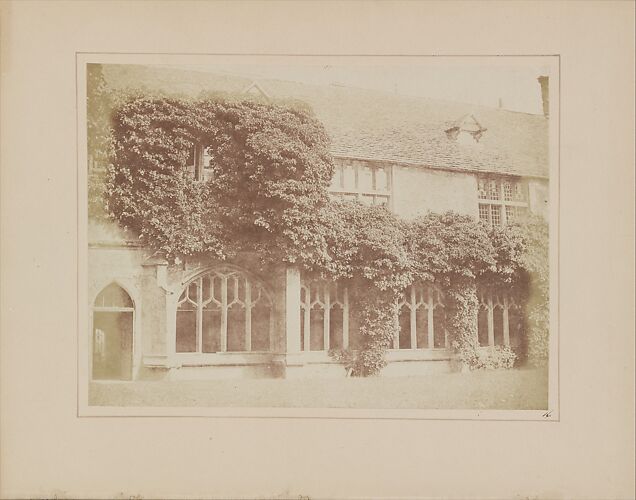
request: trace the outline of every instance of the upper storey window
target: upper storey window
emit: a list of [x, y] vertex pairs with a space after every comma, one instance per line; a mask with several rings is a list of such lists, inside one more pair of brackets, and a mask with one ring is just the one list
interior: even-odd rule
[[485, 176], [477, 178], [478, 185], [479, 215], [480, 219], [491, 226], [500, 225], [505, 225], [523, 216], [527, 211], [528, 204], [527, 191], [527, 186], [521, 179], [509, 177], [499, 177]]
[[187, 165], [189, 170], [193, 175], [195, 179], [199, 181], [210, 180], [213, 176], [213, 158], [206, 147], [199, 145], [195, 145], [191, 150]]
[[362, 161], [350, 160], [337, 160], [335, 171], [330, 190], [332, 194], [349, 199], [356, 199], [365, 204], [374, 205], [389, 206], [391, 194], [391, 187], [390, 168], [387, 166], [372, 165]]

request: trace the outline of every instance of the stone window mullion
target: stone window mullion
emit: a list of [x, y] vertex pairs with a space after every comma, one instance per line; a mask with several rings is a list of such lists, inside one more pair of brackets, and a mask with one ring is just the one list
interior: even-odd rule
[[228, 322], [228, 315], [227, 292], [228, 280], [227, 276], [223, 276], [221, 284], [221, 330], [220, 334], [221, 346], [221, 352], [227, 352]]
[[[179, 300], [175, 301], [175, 354], [226, 352], [230, 349], [240, 349], [250, 352], [255, 346], [259, 351], [272, 349], [272, 335], [274, 324], [272, 310], [273, 305], [270, 295], [258, 284], [252, 283], [247, 275], [235, 270], [222, 268], [193, 278], [185, 287]], [[231, 311], [231, 307], [236, 307], [236, 312]], [[179, 318], [179, 312], [185, 313]], [[179, 348], [179, 338], [182, 344]], [[240, 328], [231, 328], [240, 325]], [[253, 316], [258, 311], [257, 317]]]
[[303, 326], [304, 330], [304, 341], [303, 350], [308, 352], [310, 349], [310, 344], [311, 334], [310, 327], [311, 303], [311, 287], [307, 285], [305, 293], [305, 314], [303, 318], [304, 324]]
[[323, 286], [324, 293], [323, 320], [323, 328], [324, 326], [323, 335], [323, 342], [324, 350], [329, 350], [330, 320], [331, 305], [330, 298], [330, 288], [326, 282]]
[[203, 336], [203, 278], [198, 278], [196, 283], [197, 291], [196, 319], [196, 338], [197, 352], [202, 352]]
[[506, 295], [504, 295], [503, 300], [502, 315], [503, 313], [503, 339], [505, 347], [510, 345], [509, 321], [509, 304], [508, 299]]
[[410, 348], [413, 349], [417, 348], [417, 310], [416, 295], [415, 286], [411, 286], [410, 297]]
[[494, 346], [494, 307], [491, 295], [487, 300], [487, 305], [488, 337], [488, 344], [490, 347]]
[[428, 330], [428, 345], [429, 349], [433, 349], [435, 345], [434, 342], [434, 305], [432, 293], [432, 290], [429, 289], [428, 298], [427, 316]]
[[502, 201], [502, 205], [500, 209], [500, 217], [502, 227], [507, 225], [506, 201], [506, 198], [504, 190], [504, 186], [505, 182], [502, 181], [498, 183], [498, 184], [500, 188], [500, 198]]
[[527, 187], [523, 180], [509, 177], [503, 177], [496, 179], [485, 177], [479, 177], [477, 183], [478, 212], [479, 218], [491, 227], [497, 225], [505, 226], [517, 219], [519, 211], [528, 209], [528, 202]]
[[245, 351], [251, 351], [251, 314], [252, 310], [251, 289], [251, 285], [249, 280], [245, 279]]
[[343, 339], [343, 349], [347, 349], [349, 346], [349, 308], [348, 293], [348, 289], [345, 287], [343, 291], [343, 321], [342, 325], [343, 325], [342, 331]]

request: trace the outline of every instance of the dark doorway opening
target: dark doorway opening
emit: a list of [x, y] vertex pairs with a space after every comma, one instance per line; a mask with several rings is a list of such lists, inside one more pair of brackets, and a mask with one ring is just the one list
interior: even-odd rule
[[98, 380], [132, 380], [133, 340], [133, 311], [95, 311], [93, 319], [93, 349], [92, 378]]

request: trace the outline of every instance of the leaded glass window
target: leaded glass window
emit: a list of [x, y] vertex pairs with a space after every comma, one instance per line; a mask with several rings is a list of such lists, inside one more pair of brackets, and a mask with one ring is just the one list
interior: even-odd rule
[[490, 226], [505, 225], [518, 219], [526, 211], [528, 206], [526, 193], [527, 187], [521, 179], [510, 177], [502, 177], [482, 176], [477, 178], [477, 187], [479, 219]]

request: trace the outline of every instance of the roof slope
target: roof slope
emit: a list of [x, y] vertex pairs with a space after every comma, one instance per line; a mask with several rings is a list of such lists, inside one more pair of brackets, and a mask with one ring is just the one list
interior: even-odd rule
[[[295, 99], [308, 103], [327, 129], [332, 141], [333, 155], [405, 163], [430, 167], [506, 173], [531, 176], [548, 177], [548, 120], [542, 115], [536, 115], [449, 101], [412, 97], [344, 86], [320, 86], [288, 81], [263, 79], [258, 81], [259, 86], [272, 98]], [[190, 94], [194, 95], [201, 91], [243, 92], [253, 80], [246, 78], [170, 68], [127, 65], [104, 65], [104, 76], [113, 87], [144, 86], [149, 89]], [[464, 144], [449, 137], [445, 132], [465, 115], [473, 115], [486, 130], [477, 144]]]

